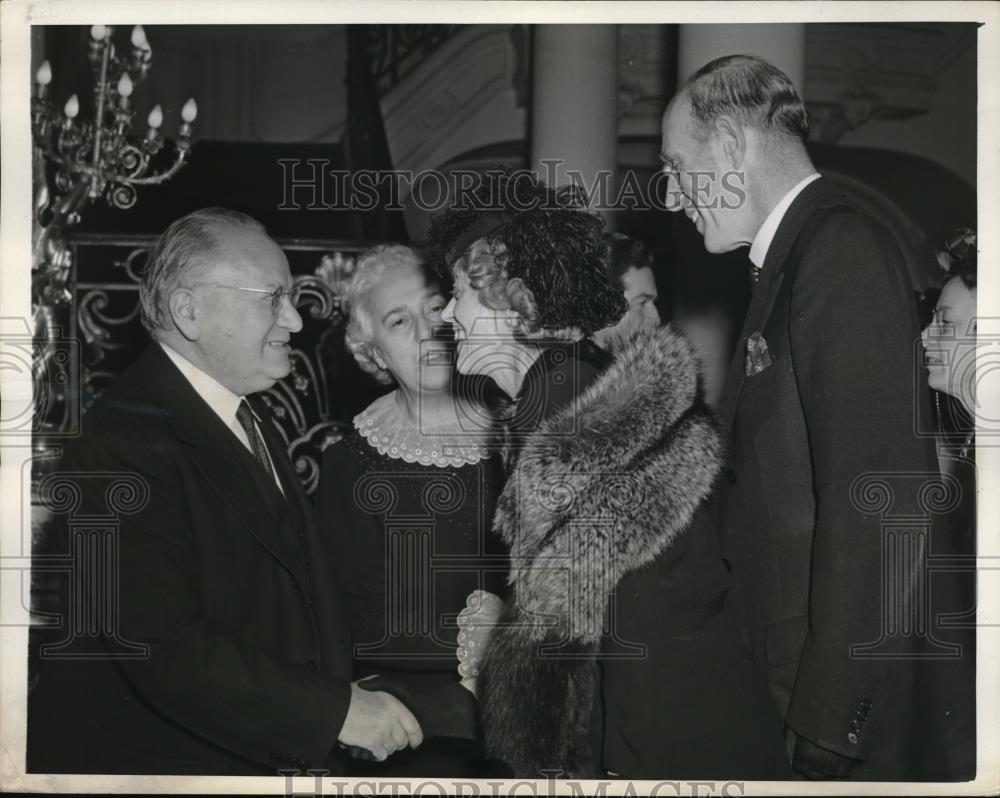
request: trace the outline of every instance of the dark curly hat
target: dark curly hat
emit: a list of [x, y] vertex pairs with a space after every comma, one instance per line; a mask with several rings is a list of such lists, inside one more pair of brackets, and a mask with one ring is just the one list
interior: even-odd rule
[[977, 287], [977, 232], [969, 228], [958, 228], [945, 241], [942, 248], [935, 253], [939, 265], [944, 273], [946, 279], [956, 276], [960, 278], [968, 288], [972, 289]]
[[612, 280], [604, 266], [603, 221], [586, 211], [586, 195], [578, 186], [550, 189], [531, 172], [503, 166], [488, 170], [474, 190], [463, 193], [458, 204], [434, 218], [423, 246], [430, 267], [449, 279], [451, 266], [476, 239], [485, 238], [492, 244], [500, 241], [507, 250], [497, 259], [507, 278], [520, 278], [531, 291], [538, 306], [542, 326], [550, 328], [577, 327], [587, 334], [617, 323], [628, 309], [621, 287]]

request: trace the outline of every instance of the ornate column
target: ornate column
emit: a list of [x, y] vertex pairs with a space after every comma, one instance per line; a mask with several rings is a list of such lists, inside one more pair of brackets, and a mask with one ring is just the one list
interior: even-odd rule
[[615, 183], [611, 178], [617, 173], [618, 104], [618, 25], [539, 25], [534, 28], [532, 113], [531, 120], [531, 168], [550, 184], [565, 185], [572, 182], [571, 171], [580, 175], [577, 179], [590, 195], [601, 194], [612, 199]]
[[755, 55], [766, 59], [787, 74], [802, 95], [805, 70], [805, 25], [800, 23], [778, 23], [772, 24], [689, 24], [679, 25], [678, 79], [680, 85], [704, 64], [718, 57], [734, 54]]

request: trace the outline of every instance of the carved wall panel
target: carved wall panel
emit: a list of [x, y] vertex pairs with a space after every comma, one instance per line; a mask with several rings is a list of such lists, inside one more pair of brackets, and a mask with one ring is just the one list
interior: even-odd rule
[[809, 107], [814, 139], [836, 143], [847, 131], [855, 130], [870, 120], [905, 120], [928, 113], [938, 92], [941, 73], [960, 55], [975, 44], [975, 28], [972, 24], [900, 23], [813, 24], [806, 27], [807, 49], [805, 95]]
[[395, 167], [416, 172], [440, 166], [460, 154], [497, 142], [526, 139], [528, 133], [526, 110], [518, 104], [517, 77], [519, 73], [519, 49], [512, 38], [516, 33], [510, 25], [480, 25], [462, 29], [396, 86], [383, 100], [382, 108]]

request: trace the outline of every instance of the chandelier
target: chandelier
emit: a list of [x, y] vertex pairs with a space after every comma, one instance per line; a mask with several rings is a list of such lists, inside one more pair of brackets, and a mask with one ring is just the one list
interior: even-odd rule
[[[93, 115], [82, 114], [79, 96], [73, 94], [60, 110], [54, 108], [48, 95], [53, 73], [48, 60], [42, 63], [35, 76], [36, 85], [31, 104], [33, 147], [32, 332], [36, 349], [31, 368], [36, 399], [33, 446], [42, 453], [66, 430], [68, 409], [79, 405], [79, 384], [74, 382], [66, 364], [77, 361], [65, 357], [64, 338], [75, 289], [73, 285], [73, 251], [69, 243], [70, 230], [80, 222], [81, 209], [103, 195], [109, 206], [127, 210], [137, 202], [137, 187], [160, 184], [174, 176], [186, 163], [192, 146], [193, 126], [198, 110], [193, 98], [183, 105], [178, 137], [172, 142], [161, 135], [164, 114], [159, 104], [148, 114], [146, 132], [133, 131], [132, 93], [149, 74], [153, 53], [142, 25], [132, 28], [131, 47], [125, 56], [117, 55], [111, 26], [93, 25], [90, 30], [88, 58], [95, 77]], [[80, 329], [86, 341], [93, 342], [88, 330]], [[55, 179], [49, 181], [51, 163]]]
[[131, 35], [131, 49], [126, 57], [118, 57], [112, 38], [113, 26], [95, 25], [90, 29], [89, 60], [95, 76], [93, 119], [79, 119], [81, 104], [77, 95], [71, 96], [60, 112], [53, 107], [47, 95], [53, 72], [48, 61], [43, 62], [36, 74], [36, 90], [32, 102], [32, 127], [34, 142], [46, 159], [56, 165], [55, 193], [69, 200], [60, 203], [71, 224], [79, 219], [76, 208], [103, 195], [109, 205], [122, 209], [131, 208], [136, 202], [136, 187], [163, 183], [183, 168], [190, 151], [197, 106], [193, 98], [187, 101], [180, 112], [182, 121], [172, 156], [154, 169], [152, 160], [164, 147], [165, 141], [160, 132], [164, 117], [160, 105], [155, 106], [148, 115], [146, 135], [134, 134], [132, 130], [134, 111], [130, 100], [135, 87], [145, 79], [151, 68], [152, 50], [141, 25], [134, 26]]

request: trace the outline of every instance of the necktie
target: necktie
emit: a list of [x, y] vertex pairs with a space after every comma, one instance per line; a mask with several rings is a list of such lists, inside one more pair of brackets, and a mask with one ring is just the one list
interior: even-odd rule
[[275, 474], [265, 445], [255, 425], [252, 411], [246, 400], [242, 400], [236, 414], [236, 418], [246, 433], [255, 459], [259, 462], [271, 479], [275, 479]]

